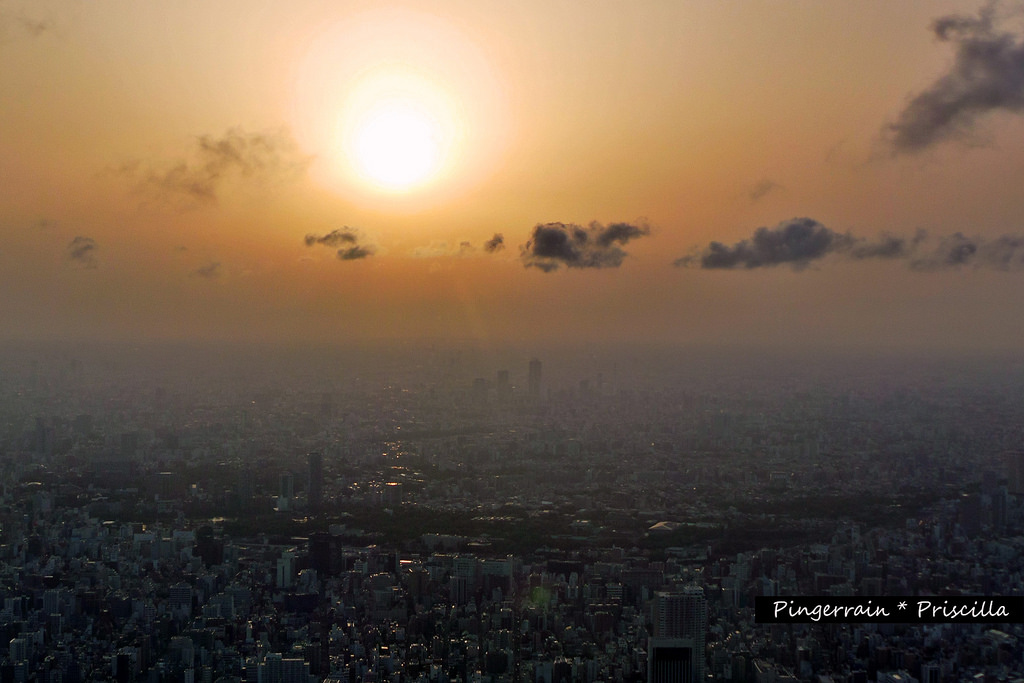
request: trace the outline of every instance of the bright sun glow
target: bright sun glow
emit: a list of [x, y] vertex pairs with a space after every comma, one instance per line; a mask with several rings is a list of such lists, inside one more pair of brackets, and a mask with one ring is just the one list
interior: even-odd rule
[[399, 102], [389, 102], [370, 109], [360, 122], [356, 124], [350, 150], [357, 169], [363, 177], [387, 189], [404, 190], [429, 180], [438, 170], [442, 161], [441, 132], [428, 114], [411, 103]]
[[432, 13], [391, 7], [350, 14], [308, 36], [294, 72], [293, 127], [300, 145], [317, 157], [311, 173], [320, 181], [355, 203], [384, 203], [390, 210], [446, 200], [489, 177], [505, 149], [509, 127], [504, 87], [489, 66], [487, 56], [467, 34]]

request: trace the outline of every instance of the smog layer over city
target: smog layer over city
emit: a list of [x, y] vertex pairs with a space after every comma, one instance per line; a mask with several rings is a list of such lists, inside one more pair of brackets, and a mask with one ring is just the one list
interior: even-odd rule
[[711, 680], [750, 683], [1024, 681], [1024, 6], [1016, 2], [734, 2], [343, 2], [330, 0], [118, 3], [77, 0], [0, 1], [0, 683], [650, 682]]

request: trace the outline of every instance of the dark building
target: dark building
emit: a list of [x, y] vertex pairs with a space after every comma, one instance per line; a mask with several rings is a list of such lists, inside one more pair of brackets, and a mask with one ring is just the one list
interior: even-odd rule
[[308, 502], [311, 509], [316, 510], [321, 507], [323, 500], [323, 487], [324, 479], [322, 454], [318, 452], [308, 453]]
[[223, 563], [224, 551], [224, 544], [223, 540], [215, 537], [213, 529], [209, 526], [203, 526], [196, 530], [195, 554], [201, 558], [206, 567]]
[[656, 593], [653, 613], [654, 629], [653, 637], [649, 640], [648, 661], [648, 683], [681, 683], [704, 680], [705, 674], [705, 645], [707, 625], [707, 603], [701, 588], [694, 586], [678, 591]]
[[510, 401], [512, 393], [512, 388], [509, 379], [509, 374], [508, 370], [501, 370], [497, 372], [496, 389], [497, 400], [503, 404], [507, 403]]
[[530, 398], [535, 400], [540, 398], [542, 365], [540, 360], [534, 358], [529, 362], [528, 385], [528, 394]]

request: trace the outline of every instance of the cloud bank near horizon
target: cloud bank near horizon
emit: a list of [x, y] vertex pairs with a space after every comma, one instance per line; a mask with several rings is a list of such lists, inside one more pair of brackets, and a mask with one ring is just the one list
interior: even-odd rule
[[921, 229], [911, 237], [883, 234], [874, 240], [853, 235], [849, 232], [836, 232], [813, 219], [804, 217], [781, 222], [773, 227], [758, 227], [752, 236], [730, 245], [716, 241], [674, 261], [674, 266], [707, 270], [748, 270], [788, 266], [795, 271], [801, 271], [832, 256], [834, 261], [862, 261], [877, 260], [900, 261], [913, 271], [938, 271], [964, 267], [987, 268], [1005, 271], [1024, 270], [1024, 235], [1004, 235], [994, 238], [972, 237], [959, 232], [948, 235], [933, 236]]

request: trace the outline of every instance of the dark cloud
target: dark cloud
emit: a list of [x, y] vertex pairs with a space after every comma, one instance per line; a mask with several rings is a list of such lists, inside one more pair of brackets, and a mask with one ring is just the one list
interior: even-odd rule
[[193, 271], [193, 275], [207, 279], [215, 279], [221, 276], [222, 271], [220, 262], [211, 262]]
[[860, 241], [850, 249], [849, 256], [857, 260], [874, 259], [895, 259], [904, 258], [908, 256], [915, 243], [904, 238], [884, 234], [877, 242]]
[[312, 158], [302, 154], [289, 134], [284, 130], [256, 133], [248, 133], [238, 128], [232, 128], [219, 138], [207, 135], [199, 136], [189, 158], [169, 165], [148, 165], [137, 161], [121, 166], [120, 173], [136, 180], [143, 187], [173, 196], [184, 197], [200, 203], [212, 203], [216, 201], [226, 182], [233, 179], [265, 183], [293, 179], [304, 173]]
[[599, 247], [603, 249], [610, 247], [615, 243], [624, 244], [631, 240], [649, 234], [649, 229], [645, 226], [635, 226], [631, 224], [623, 223], [615, 223], [611, 224], [606, 227], [602, 227], [595, 223], [591, 223], [591, 230], [595, 232], [596, 236], [595, 240]]
[[346, 244], [354, 244], [358, 241], [358, 237], [352, 229], [346, 227], [342, 229], [336, 229], [324, 235], [320, 236], [312, 234], [307, 234], [304, 239], [306, 246], [312, 246], [318, 244], [327, 246], [336, 247]]
[[749, 192], [749, 196], [751, 203], [755, 203], [774, 190], [781, 188], [781, 185], [771, 180], [766, 178], [757, 183]]
[[96, 253], [98, 249], [98, 245], [94, 239], [84, 236], [76, 236], [67, 246], [68, 257], [77, 264], [87, 268], [97, 268]]
[[361, 244], [361, 237], [356, 229], [346, 226], [341, 229], [336, 229], [324, 235], [307, 234], [304, 238], [304, 242], [307, 247], [318, 245], [330, 247], [342, 247], [336, 250], [337, 259], [346, 261], [357, 260], [369, 257], [375, 253], [375, 249], [371, 245]]
[[1005, 235], [992, 239], [969, 237], [960, 232], [934, 238], [921, 229], [911, 238], [884, 234], [874, 241], [844, 233], [837, 233], [808, 217], [784, 222], [773, 228], [758, 228], [752, 237], [730, 246], [713, 241], [704, 249], [676, 260], [674, 265], [707, 269], [749, 269], [789, 264], [796, 270], [802, 270], [812, 262], [834, 254], [839, 258], [856, 261], [877, 260], [902, 261], [915, 271], [933, 271], [968, 267], [1004, 270], [1024, 270], [1024, 235]]
[[484, 251], [488, 253], [494, 253], [503, 249], [504, 247], [504, 239], [502, 233], [495, 233], [491, 239], [484, 242], [483, 247]]
[[933, 247], [921, 250], [909, 263], [914, 270], [930, 271], [970, 266], [976, 268], [990, 268], [1006, 271], [1024, 269], [1024, 236], [1014, 235], [1005, 235], [992, 239], [967, 236], [958, 232], [951, 235], [939, 238]]
[[986, 265], [1001, 270], [1020, 269], [1024, 264], [1024, 236], [1005, 235], [989, 242], [980, 244], [981, 257]]
[[337, 255], [338, 259], [346, 261], [366, 258], [374, 254], [374, 250], [370, 247], [365, 247], [357, 245], [347, 248], [338, 250]]
[[326, 247], [340, 247], [337, 252], [338, 258], [343, 261], [354, 261], [374, 255], [374, 248], [365, 244], [360, 244], [358, 229], [346, 226], [340, 229], [332, 230], [326, 234], [308, 234], [303, 240], [308, 248], [317, 245], [322, 245]]
[[550, 272], [562, 266], [573, 268], [596, 268], [619, 267], [627, 253], [617, 245], [624, 245], [631, 240], [649, 234], [649, 229], [646, 225], [637, 226], [625, 223], [614, 223], [607, 226], [594, 222], [585, 228], [576, 224], [550, 223], [535, 226], [530, 240], [520, 248], [522, 261], [526, 267], [536, 267], [545, 272]]
[[918, 152], [940, 142], [969, 136], [977, 119], [986, 113], [1002, 110], [1018, 113], [1024, 112], [1024, 40], [1010, 31], [1000, 30], [996, 25], [993, 3], [980, 10], [977, 16], [951, 15], [937, 19], [931, 27], [937, 39], [955, 45], [955, 56], [952, 66], [928, 88], [911, 99], [894, 123], [888, 126], [887, 133], [894, 152]]
[[731, 246], [718, 242], [712, 242], [703, 251], [676, 260], [674, 265], [689, 267], [695, 266], [705, 269], [748, 269], [789, 264], [795, 269], [802, 269], [812, 262], [835, 252], [849, 249], [855, 245], [855, 239], [848, 234], [836, 233], [811, 218], [795, 218], [779, 224], [773, 228], [759, 227], [750, 239], [743, 240]]

